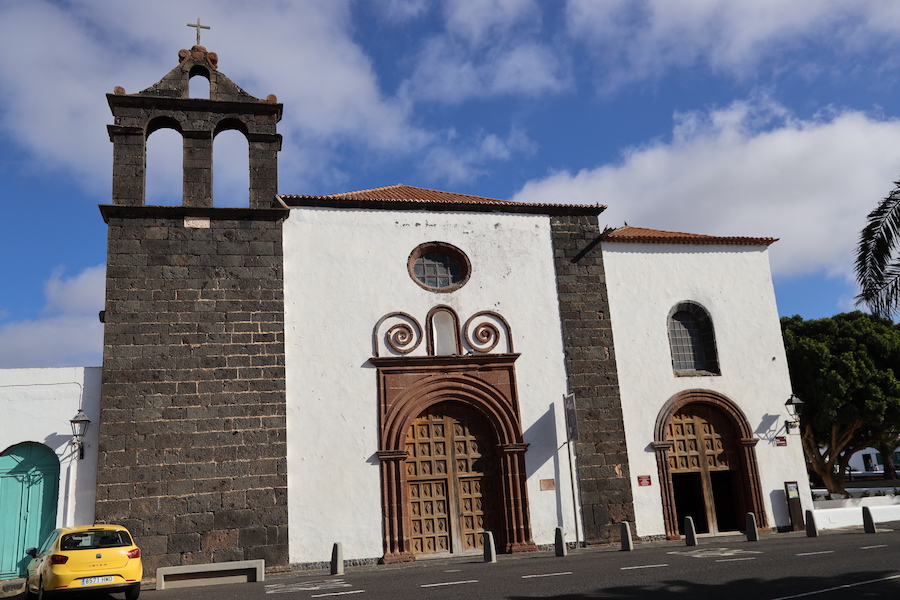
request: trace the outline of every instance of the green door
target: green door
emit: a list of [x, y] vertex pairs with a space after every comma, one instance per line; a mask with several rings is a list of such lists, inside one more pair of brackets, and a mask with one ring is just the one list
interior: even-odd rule
[[0, 455], [0, 579], [10, 579], [24, 576], [26, 567], [30, 559], [25, 553], [26, 549], [39, 546], [45, 537], [55, 528], [58, 497], [59, 473], [59, 462], [55, 453], [46, 446], [36, 443], [23, 443], [11, 447]]

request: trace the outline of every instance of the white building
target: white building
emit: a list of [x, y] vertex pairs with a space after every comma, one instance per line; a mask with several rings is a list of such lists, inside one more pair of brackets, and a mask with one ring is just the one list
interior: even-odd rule
[[[109, 228], [103, 383], [98, 369], [19, 370], [0, 373], [5, 413], [16, 416], [0, 424], [0, 460], [17, 460], [23, 443], [60, 463], [59, 475], [44, 476], [52, 497], [39, 529], [96, 519], [125, 523], [143, 546], [148, 573], [156, 566], [262, 558], [271, 566], [308, 565], [328, 560], [333, 542], [342, 542], [347, 560], [393, 562], [482, 551], [485, 530], [492, 532], [499, 551], [522, 552], [552, 544], [558, 526], [571, 542], [616, 543], [622, 521], [634, 522], [635, 536], [679, 538], [686, 515], [708, 534], [740, 530], [751, 511], [764, 530], [791, 528], [784, 486], [796, 481], [805, 508], [811, 503], [799, 437], [783, 430], [791, 391], [767, 256], [770, 238], [714, 237], [626, 227], [602, 232], [597, 218], [604, 206], [517, 203], [400, 185], [326, 196], [277, 196], [277, 124], [282, 108], [275, 98], [254, 99], [218, 71], [216, 56], [197, 46], [179, 53], [180, 64], [155, 85], [132, 95], [119, 88], [107, 98], [116, 120], [109, 130], [114, 145], [113, 202], [100, 208]], [[173, 128], [185, 138], [184, 206], [144, 206], [145, 139], [159, 128]], [[251, 173], [249, 209], [215, 208], [212, 201], [212, 146], [216, 134], [231, 128], [248, 136]], [[73, 459], [67, 422], [81, 407], [94, 424], [87, 434], [84, 460]], [[210, 80], [210, 99], [190, 99], [188, 81], [198, 75]], [[5, 575], [18, 569], [17, 547], [2, 545]], [[3, 511], [5, 523], [18, 524], [15, 512]]]
[[81, 409], [94, 424], [99, 420], [101, 368], [18, 369], [0, 370], [0, 467], [0, 579], [16, 578], [27, 563], [26, 548], [38, 546], [49, 531], [57, 527], [93, 522], [97, 465], [98, 428], [88, 426], [80, 449], [74, 443], [71, 421]]

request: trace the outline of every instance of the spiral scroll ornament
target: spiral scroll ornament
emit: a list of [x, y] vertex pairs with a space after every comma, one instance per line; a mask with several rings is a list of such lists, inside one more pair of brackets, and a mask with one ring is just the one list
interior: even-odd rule
[[395, 354], [404, 355], [411, 353], [421, 344], [423, 337], [422, 328], [415, 318], [405, 313], [399, 312], [386, 315], [380, 319], [375, 328], [375, 356], [378, 356], [378, 333], [381, 329], [382, 324], [389, 319], [399, 320], [385, 331], [383, 337], [384, 342]]
[[500, 333], [497, 327], [491, 323], [484, 322], [479, 324], [475, 327], [470, 345], [478, 352], [487, 353], [494, 349], [498, 343], [500, 338]]
[[410, 325], [406, 323], [399, 323], [390, 328], [386, 333], [386, 342], [394, 351], [400, 354], [406, 354], [412, 351], [417, 346], [415, 333]]
[[[491, 311], [482, 311], [469, 318], [464, 327], [467, 344], [477, 353], [489, 353], [495, 349], [504, 336], [507, 341], [507, 352], [512, 352], [512, 343], [508, 324], [500, 315]], [[483, 320], [486, 318], [491, 320]]]

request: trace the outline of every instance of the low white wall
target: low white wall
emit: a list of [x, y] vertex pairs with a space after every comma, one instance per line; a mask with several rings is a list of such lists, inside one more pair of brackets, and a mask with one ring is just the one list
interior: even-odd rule
[[[57, 527], [93, 523], [96, 488], [101, 371], [100, 367], [72, 368], [6, 369], [0, 370], [0, 443], [0, 452], [20, 443], [27, 442], [39, 443], [51, 449], [60, 460], [60, 472], [57, 520]], [[72, 437], [70, 420], [80, 407], [91, 421], [84, 440], [85, 459], [80, 460], [71, 443]]]
[[855, 498], [850, 499], [814, 501], [814, 516], [817, 529], [834, 529], [846, 527], [863, 526], [863, 506], [868, 506], [876, 523], [883, 522], [900, 521], [900, 496], [883, 496], [879, 497]]

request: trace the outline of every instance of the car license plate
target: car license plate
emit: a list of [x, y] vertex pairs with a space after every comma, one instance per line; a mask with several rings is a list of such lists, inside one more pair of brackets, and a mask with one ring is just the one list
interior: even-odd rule
[[111, 583], [115, 580], [113, 576], [101, 576], [99, 577], [92, 577], [82, 578], [82, 585], [89, 585], [107, 583]]

